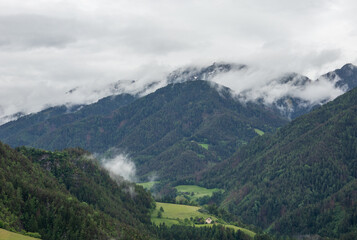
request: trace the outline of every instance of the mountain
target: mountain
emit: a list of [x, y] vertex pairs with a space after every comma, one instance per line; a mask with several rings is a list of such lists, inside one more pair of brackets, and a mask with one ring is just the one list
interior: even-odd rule
[[17, 113], [9, 115], [7, 115], [0, 117], [0, 125], [5, 124], [5, 123], [19, 119], [21, 117], [25, 116], [26, 114], [22, 112], [17, 112]]
[[[307, 99], [295, 96], [291, 94], [295, 91], [299, 91], [303, 92], [313, 84], [313, 81], [305, 76], [295, 73], [288, 73], [279, 77], [268, 82], [265, 87], [270, 91], [274, 91], [274, 89], [279, 89], [283, 88], [291, 90], [285, 94], [281, 96], [276, 97], [273, 101], [269, 101], [266, 99], [270, 98], [269, 93], [265, 92], [260, 96], [254, 100], [267, 108], [286, 118], [290, 120], [294, 119], [309, 112], [314, 108], [323, 104], [327, 102], [327, 99], [321, 102], [312, 102]], [[241, 99], [245, 99], [245, 101], [253, 101], [246, 98], [251, 95], [253, 90], [249, 90], [238, 94]]]
[[52, 132], [56, 129], [77, 121], [93, 116], [108, 115], [113, 111], [134, 101], [137, 98], [128, 94], [122, 94], [115, 96], [111, 96], [101, 99], [97, 102], [89, 105], [61, 106], [48, 108], [38, 113], [27, 115], [16, 120], [0, 126], [1, 130], [1, 136], [0, 138], [8, 144], [14, 146], [20, 146], [24, 145], [31, 146], [30, 143], [35, 142], [38, 138], [44, 134], [48, 134]]
[[167, 77], [167, 82], [168, 84], [177, 83], [182, 83], [188, 81], [202, 80], [206, 81], [210, 81], [215, 77], [223, 73], [226, 73], [232, 71], [239, 71], [244, 69], [248, 67], [247, 66], [242, 64], [222, 63], [213, 63], [212, 65], [205, 67], [190, 66], [188, 67], [180, 68], [170, 73]]
[[351, 90], [357, 86], [357, 67], [350, 63], [345, 65], [340, 69], [337, 69], [322, 76], [323, 77], [328, 79], [331, 81], [335, 82], [335, 86], [344, 90], [347, 91]]
[[[321, 90], [317, 83], [325, 85], [329, 82], [334, 84], [335, 88], [340, 90], [340, 94], [357, 86], [357, 67], [351, 64], [346, 64], [341, 68], [323, 75], [314, 81], [304, 76], [297, 73], [286, 73], [271, 79], [263, 73], [259, 75], [260, 80], [265, 82], [265, 85], [250, 89], [240, 90], [235, 92], [241, 100], [257, 102], [289, 119], [293, 119], [307, 113], [316, 107], [322, 105], [336, 97], [337, 95], [330, 96], [320, 99], [315, 100], [308, 99], [304, 96], [296, 96], [296, 92], [303, 92], [309, 89]], [[237, 83], [242, 80], [247, 81], [260, 70], [248, 65], [240, 64], [219, 62], [206, 66], [191, 66], [183, 67], [173, 71], [164, 77], [149, 81], [140, 79], [136, 80], [119, 80], [92, 91], [90, 95], [98, 96], [112, 96], [124, 94], [128, 94], [136, 96], [144, 96], [156, 90], [169, 84], [180, 83], [188, 81], [202, 80], [216, 82], [220, 83], [220, 79], [225, 79], [227, 73], [229, 78], [237, 78], [233, 82]], [[18, 119], [26, 114], [22, 112], [9, 115], [0, 115], [0, 125]], [[75, 95], [87, 93], [84, 86], [71, 89], [65, 93], [68, 95], [72, 95], [75, 100]], [[276, 90], [283, 91], [275, 97]], [[1, 110], [5, 106], [0, 106], [0, 112]], [[75, 105], [78, 107], [83, 105]], [[74, 107], [72, 105], [69, 109]], [[324, 84], [324, 80], [327, 80]]]
[[89, 159], [87, 153], [79, 149], [71, 149], [60, 152], [52, 152], [34, 149], [22, 148], [15, 150], [0, 142], [0, 227], [13, 231], [30, 232], [35, 236], [45, 239], [108, 239], [112, 238], [131, 239], [150, 239], [151, 235], [148, 230], [150, 222], [149, 213], [153, 203], [149, 194], [141, 187], [121, 181], [113, 181], [107, 172], [101, 169], [93, 159]]
[[294, 235], [317, 234], [326, 237], [331, 237], [351, 239], [356, 239], [357, 221], [357, 155], [357, 89], [354, 89], [306, 115], [300, 117], [283, 127], [273, 134], [267, 134], [254, 140], [239, 150], [233, 157], [214, 167], [210, 171], [200, 174], [199, 182], [207, 187], [221, 187], [227, 189], [225, 198], [220, 206], [226, 208], [231, 212], [241, 217], [245, 222], [257, 225], [265, 229], [282, 234]]
[[[357, 67], [351, 64], [346, 64], [341, 69], [337, 69], [333, 71], [323, 75], [316, 80], [312, 80], [307, 77], [297, 73], [286, 73], [272, 79], [266, 79], [264, 85], [257, 88], [245, 89], [235, 93], [240, 100], [247, 102], [252, 101], [260, 104], [265, 107], [274, 111], [284, 117], [290, 119], [294, 119], [309, 112], [313, 109], [324, 104], [333, 99], [334, 96], [328, 96], [312, 100], [303, 96], [298, 96], [297, 92], [300, 93], [310, 90], [320, 91], [321, 86], [326, 86], [332, 83], [336, 89], [340, 89], [341, 94], [357, 86]], [[228, 73], [235, 74], [229, 77], [237, 77], [237, 82], [247, 77], [249, 80], [249, 75], [254, 74], [254, 70], [249, 66], [241, 64], [223, 63], [215, 63], [206, 67], [194, 67], [194, 66], [182, 68], [174, 71], [167, 76], [167, 83], [181, 83], [187, 81], [203, 80], [216, 82], [216, 78], [221, 77]]]
[[[22, 119], [0, 126], [0, 138], [13, 146], [26, 145], [51, 150], [78, 146], [93, 152], [102, 153], [113, 147], [129, 154], [136, 163], [139, 177], [154, 174], [167, 179], [176, 179], [194, 173], [220, 161], [235, 152], [237, 148], [245, 144], [260, 133], [271, 132], [286, 123], [284, 119], [254, 103], [243, 104], [233, 98], [228, 88], [219, 87], [206, 81], [190, 81], [182, 83], [172, 84], [160, 89], [155, 92], [116, 109], [109, 113], [91, 115], [82, 113], [84, 108], [75, 113], [58, 116], [33, 124], [26, 125], [27, 119]], [[37, 115], [30, 116], [31, 120]], [[86, 107], [92, 109], [91, 105]]]

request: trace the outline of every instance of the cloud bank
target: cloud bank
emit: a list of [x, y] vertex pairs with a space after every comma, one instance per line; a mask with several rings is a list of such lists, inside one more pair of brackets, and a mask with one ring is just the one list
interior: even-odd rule
[[[135, 80], [134, 84], [122, 84], [122, 90], [137, 94], [154, 82], [159, 87], [165, 85], [165, 75], [181, 66], [189, 64], [208, 64], [218, 61], [235, 62], [266, 69], [274, 73], [297, 72], [314, 79], [321, 74], [339, 67], [348, 62], [357, 64], [357, 27], [356, 2], [351, 0], [308, 0], [294, 1], [274, 0], [269, 2], [261, 0], [246, 1], [240, 0], [177, 1], [169, 0], [146, 1], [142, 0], [131, 1], [127, 0], [80, 0], [76, 1], [58, 0], [29, 0], [25, 1], [15, 0], [10, 1], [0, 0], [0, 117], [21, 111], [27, 113], [38, 111], [45, 107], [66, 103], [90, 103], [111, 93], [110, 86], [119, 80], [123, 82]], [[252, 82], [245, 82], [237, 88], [245, 88], [252, 83], [260, 84], [260, 79]], [[66, 94], [69, 90], [77, 88], [73, 94]]]
[[294, 73], [283, 73], [271, 69], [252, 67], [248, 67], [238, 71], [231, 71], [226, 73], [222, 73], [214, 77], [211, 81], [228, 87], [233, 90], [233, 94], [237, 96], [239, 100], [244, 102], [253, 101], [251, 102], [262, 101], [265, 105], [270, 105], [277, 102], [280, 99], [288, 96], [294, 98], [299, 98], [312, 104], [320, 104], [324, 102], [329, 101], [344, 93], [344, 90], [335, 86], [335, 84], [338, 79], [327, 79], [323, 77], [312, 80], [304, 76]]

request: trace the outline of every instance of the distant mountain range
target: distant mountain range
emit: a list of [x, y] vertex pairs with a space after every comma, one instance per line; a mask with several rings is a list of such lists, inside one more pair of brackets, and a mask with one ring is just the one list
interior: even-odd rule
[[[103, 153], [114, 147], [130, 155], [134, 160], [138, 168], [138, 173], [140, 177], [156, 174], [163, 178], [177, 179], [199, 171], [230, 156], [241, 146], [247, 143], [254, 137], [265, 132], [271, 132], [287, 123], [290, 118], [295, 118], [306, 113], [328, 101], [313, 102], [297, 97], [286, 95], [268, 105], [262, 97], [252, 101], [246, 99], [249, 91], [243, 92], [237, 95], [230, 89], [217, 85], [213, 81], [216, 76], [233, 71], [246, 71], [247, 65], [237, 65], [216, 63], [210, 66], [202, 68], [186, 68], [177, 70], [168, 75], [167, 80], [170, 84], [146, 96], [142, 97], [125, 94], [110, 96], [100, 100], [96, 103], [88, 105], [76, 105], [71, 107], [61, 106], [49, 108], [38, 113], [25, 116], [19, 119], [0, 126], [0, 139], [14, 147], [23, 145], [52, 150], [73, 147], [81, 147], [92, 152]], [[341, 68], [329, 73], [314, 81], [295, 73], [287, 74], [278, 79], [271, 80], [269, 84], [273, 87], [284, 85], [296, 88], [302, 91], [316, 82], [323, 81], [330, 83], [335, 87], [348, 91], [356, 86], [357, 78], [357, 68], [350, 63]], [[185, 170], [181, 167], [189, 158], [196, 166], [190, 167]], [[164, 164], [168, 161], [172, 164]], [[177, 174], [178, 168], [181, 172]]]
[[[310, 111], [315, 107], [319, 106], [333, 99], [336, 95], [327, 97], [313, 101], [303, 96], [294, 96], [295, 91], [302, 92], [308, 89], [313, 90], [319, 87], [319, 82], [325, 82], [320, 87], [330, 83], [342, 93], [352, 89], [357, 86], [357, 67], [351, 64], [346, 64], [341, 69], [337, 69], [323, 75], [315, 81], [297, 73], [287, 73], [269, 80], [269, 76], [261, 76], [266, 79], [262, 79], [265, 84], [257, 89], [248, 89], [237, 92], [231, 91], [242, 102], [251, 101], [259, 103], [266, 107], [275, 111], [288, 119], [293, 119]], [[213, 63], [212, 65], [203, 67], [191, 66], [180, 68], [167, 75], [166, 79], [159, 79], [146, 83], [143, 85], [134, 80], [120, 80], [106, 86], [106, 89], [99, 89], [95, 91], [105, 95], [109, 95], [113, 96], [123, 94], [130, 94], [136, 97], [141, 97], [153, 92], [159, 88], [171, 84], [182, 83], [188, 81], [202, 80], [212, 82], [226, 74], [239, 73], [236, 77], [238, 83], [240, 79], [254, 72], [250, 66], [242, 64], [224, 63]], [[10, 121], [13, 121], [25, 115], [24, 111], [13, 114], [4, 116], [0, 116], [0, 125]], [[272, 89], [291, 89], [284, 94], [272, 100], [270, 93]], [[80, 86], [69, 91], [65, 94], [76, 94], [80, 90]], [[70, 112], [74, 104], [68, 103], [64, 106], [68, 106]]]
[[248, 142], [259, 133], [271, 132], [288, 122], [278, 115], [254, 103], [243, 104], [234, 99], [227, 88], [217, 91], [209, 82], [197, 80], [176, 84], [172, 84], [144, 97], [137, 99], [130, 95], [121, 95], [106, 98], [94, 104], [78, 108], [73, 112], [65, 112], [65, 108], [51, 108], [0, 126], [0, 139], [12, 146], [29, 146], [52, 150], [73, 147], [80, 147], [93, 152], [103, 153], [114, 147], [123, 152], [129, 153], [136, 163], [139, 176], [156, 174], [162, 178], [176, 179], [196, 172], [231, 155], [239, 147]]

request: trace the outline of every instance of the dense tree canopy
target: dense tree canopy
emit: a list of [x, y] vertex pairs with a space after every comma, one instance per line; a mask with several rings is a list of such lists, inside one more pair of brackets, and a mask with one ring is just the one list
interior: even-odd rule
[[357, 88], [305, 116], [298, 118], [288, 125], [282, 128], [274, 134], [257, 138], [224, 163], [203, 174], [201, 182], [207, 186], [221, 187], [227, 189], [226, 199], [222, 202], [222, 206], [239, 216], [247, 223], [252, 223], [279, 233], [292, 234], [305, 234], [316, 233], [323, 236], [341, 237], [345, 234], [356, 233], [357, 228], [356, 213], [357, 202], [351, 199], [356, 199], [357, 155]]

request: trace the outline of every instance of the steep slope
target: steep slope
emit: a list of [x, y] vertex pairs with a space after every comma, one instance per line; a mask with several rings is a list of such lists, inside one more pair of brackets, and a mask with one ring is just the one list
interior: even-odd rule
[[[106, 172], [98, 168], [94, 162], [85, 158], [81, 150], [71, 150], [63, 152], [52, 152], [21, 148], [19, 153], [0, 142], [0, 227], [12, 230], [34, 232], [39, 232], [43, 239], [107, 239], [111, 238], [130, 239], [145, 239], [150, 238], [145, 224], [149, 223], [149, 209], [152, 203], [149, 195], [140, 187], [135, 187], [126, 183], [119, 185], [109, 178]], [[130, 187], [135, 189], [135, 196], [131, 195], [126, 189]], [[22, 154], [30, 156], [33, 161]]]
[[266, 135], [256, 139], [239, 151], [235, 156], [203, 175], [201, 182], [208, 186], [221, 187], [225, 186], [229, 191], [222, 205], [237, 215], [241, 216], [243, 220], [280, 233], [293, 234], [319, 234], [323, 236], [340, 237], [345, 234], [356, 234], [357, 224], [356, 212], [357, 206], [356, 198], [357, 170], [357, 89], [355, 89], [306, 115], [295, 120], [272, 135]]
[[115, 96], [110, 96], [102, 99], [95, 103], [87, 105], [70, 106], [72, 107], [62, 106], [52, 107], [44, 110], [38, 113], [32, 114], [22, 117], [15, 121], [10, 122], [0, 126], [0, 139], [10, 145], [15, 146], [30, 145], [43, 135], [50, 134], [58, 128], [79, 120], [94, 116], [108, 115], [113, 111], [134, 101], [135, 97], [128, 94], [123, 94]]
[[30, 159], [34, 163], [39, 164], [42, 168], [47, 170], [60, 182], [64, 184], [67, 190], [79, 200], [95, 206], [99, 210], [123, 222], [129, 223], [133, 226], [141, 222], [149, 224], [150, 220], [148, 215], [148, 211], [151, 206], [151, 201], [150, 197], [142, 188], [124, 181], [120, 176], [116, 176], [114, 181], [110, 178], [108, 173], [100, 168], [98, 162], [84, 150], [78, 149], [70, 149], [62, 151], [51, 152], [32, 148], [21, 147], [17, 149], [19, 151]]
[[1, 126], [0, 130], [2, 139], [17, 146], [27, 140], [26, 145], [47, 149], [61, 149], [78, 146], [93, 152], [106, 152], [110, 147], [115, 147], [130, 154], [137, 164], [139, 176], [141, 176], [155, 172], [161, 177], [177, 179], [181, 176], [191, 174], [225, 158], [229, 156], [241, 146], [257, 135], [257, 131], [270, 132], [287, 122], [283, 119], [255, 104], [251, 103], [244, 105], [232, 98], [229, 89], [217, 86], [213, 87], [207, 81], [191, 81], [183, 83], [170, 85], [135, 101], [106, 115], [88, 117], [58, 127], [54, 126], [50, 131], [41, 132], [43, 125], [21, 131], [21, 135], [15, 134], [6, 138], [2, 134], [7, 125]]

